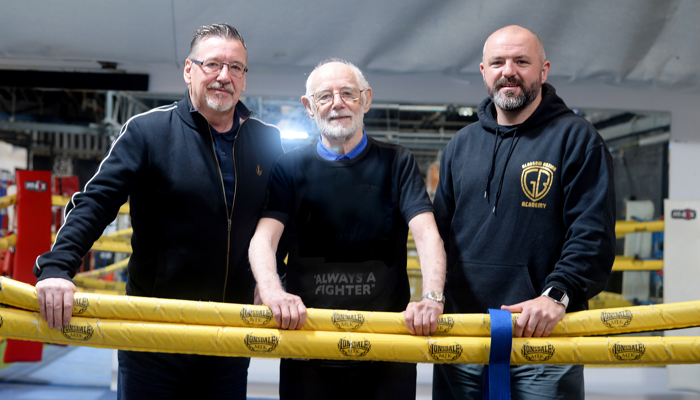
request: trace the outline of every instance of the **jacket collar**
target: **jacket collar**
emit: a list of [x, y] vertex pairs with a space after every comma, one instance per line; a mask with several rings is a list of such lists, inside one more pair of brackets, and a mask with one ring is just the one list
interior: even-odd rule
[[[196, 129], [208, 127], [208, 122], [201, 113], [194, 108], [190, 100], [189, 91], [186, 91], [184, 99], [178, 103], [178, 113], [184, 122], [191, 127]], [[241, 123], [251, 117], [253, 113], [239, 100], [236, 105], [235, 109], [241, 121]]]

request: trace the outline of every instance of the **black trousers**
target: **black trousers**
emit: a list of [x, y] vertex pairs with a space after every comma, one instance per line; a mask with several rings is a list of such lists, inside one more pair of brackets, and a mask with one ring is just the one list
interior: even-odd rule
[[241, 358], [180, 354], [120, 351], [118, 353], [119, 366], [118, 373], [118, 399], [123, 400], [148, 399], [219, 399], [246, 400], [247, 382], [247, 373], [250, 358]]
[[414, 400], [416, 395], [416, 365], [407, 363], [363, 361], [294, 360], [282, 358], [280, 366], [280, 400], [296, 400], [300, 399], [317, 400], [329, 399], [340, 400], [357, 400], [384, 399], [398, 400], [409, 399]]

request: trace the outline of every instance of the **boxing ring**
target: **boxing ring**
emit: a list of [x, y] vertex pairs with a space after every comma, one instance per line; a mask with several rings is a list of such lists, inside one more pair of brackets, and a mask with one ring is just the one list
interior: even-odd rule
[[[39, 315], [35, 289], [31, 285], [5, 277], [0, 278], [0, 303], [7, 307], [0, 309], [0, 336], [16, 340], [129, 350], [234, 356], [369, 360], [432, 363], [488, 363], [491, 340], [490, 316], [486, 314], [449, 314], [440, 316], [437, 334], [427, 337], [409, 335], [405, 327], [402, 314], [394, 313], [309, 309], [306, 325], [300, 331], [277, 330], [268, 307], [139, 297], [116, 295], [124, 290], [124, 282], [108, 282], [97, 278], [127, 267], [128, 259], [109, 267], [77, 274], [75, 280], [82, 290], [75, 294], [73, 317], [70, 324], [59, 331], [49, 329]], [[569, 313], [555, 328], [551, 336], [546, 338], [512, 338], [510, 361], [513, 365], [542, 363], [629, 366], [651, 366], [700, 363], [700, 338], [693, 336], [666, 337], [652, 336], [609, 336], [627, 333], [677, 329], [700, 326], [700, 302], [693, 301], [646, 306], [612, 308]], [[128, 230], [102, 236], [93, 249], [131, 253]], [[638, 260], [620, 257], [615, 260], [614, 270], [654, 270], [663, 268], [663, 261]], [[663, 222], [648, 223], [619, 223], [615, 233], [664, 230]], [[22, 247], [19, 233], [0, 239], [0, 250]], [[21, 196], [0, 198], [0, 208], [21, 204]], [[67, 199], [53, 197], [52, 204], [59, 205]], [[409, 264], [409, 271], [420, 267], [415, 264]], [[512, 323], [517, 320], [518, 314], [512, 314]]]

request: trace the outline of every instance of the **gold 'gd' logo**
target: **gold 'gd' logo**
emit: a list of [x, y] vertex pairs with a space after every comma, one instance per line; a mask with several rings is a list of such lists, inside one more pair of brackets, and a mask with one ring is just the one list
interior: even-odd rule
[[550, 189], [554, 181], [553, 177], [556, 169], [553, 165], [539, 161], [534, 161], [523, 165], [523, 170], [521, 176], [521, 186], [524, 193], [531, 201], [536, 202], [545, 197]]

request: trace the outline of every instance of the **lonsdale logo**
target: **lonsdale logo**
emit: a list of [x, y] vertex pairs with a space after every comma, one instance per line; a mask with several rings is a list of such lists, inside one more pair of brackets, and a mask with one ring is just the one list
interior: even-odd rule
[[349, 339], [345, 338], [341, 338], [338, 343], [338, 349], [343, 355], [351, 357], [361, 357], [366, 355], [371, 349], [371, 345], [370, 341], [366, 339], [354, 340]]
[[524, 193], [532, 202], [523, 202], [522, 207], [545, 208], [547, 204], [535, 204], [546, 196], [554, 181], [554, 173], [557, 169], [551, 164], [540, 161], [532, 161], [522, 165], [523, 170], [521, 176], [521, 186]]
[[644, 354], [646, 350], [645, 346], [641, 343], [624, 345], [618, 342], [612, 346], [611, 350], [615, 358], [622, 361], [632, 361], [640, 359]]
[[442, 345], [430, 343], [429, 348], [429, 353], [435, 360], [440, 361], [453, 361], [458, 359], [461, 355], [463, 351], [463, 347], [459, 344], [455, 343], [452, 345]]
[[276, 334], [261, 335], [257, 335], [247, 334], [244, 341], [246, 347], [255, 352], [271, 352], [278, 346], [279, 342], [279, 338]]
[[89, 300], [86, 298], [76, 298], [74, 299], [73, 312], [75, 314], [83, 314], [87, 309], [89, 305]]
[[61, 332], [63, 336], [70, 340], [74, 340], [87, 341], [91, 338], [94, 332], [94, 328], [90, 324], [86, 323], [85, 325], [77, 325], [71, 324], [62, 328]]
[[521, 352], [522, 356], [530, 361], [547, 361], [554, 355], [555, 351], [555, 347], [551, 344], [547, 343], [543, 345], [539, 346], [532, 346], [528, 342], [523, 345]]
[[628, 310], [625, 310], [617, 312], [607, 312], [605, 311], [601, 312], [601, 320], [604, 325], [610, 328], [620, 328], [627, 327], [633, 319], [633, 313]]
[[334, 312], [331, 318], [333, 325], [340, 330], [349, 331], [357, 330], [364, 324], [365, 320], [364, 316], [360, 313], [348, 313], [344, 314], [342, 313]]
[[452, 317], [446, 316], [443, 315], [438, 318], [437, 325], [437, 332], [444, 333], [446, 333], [450, 331], [454, 326], [454, 320]]
[[263, 326], [269, 323], [273, 316], [271, 310], [267, 309], [252, 309], [245, 307], [243, 307], [240, 313], [240, 318], [247, 324], [251, 326]]

